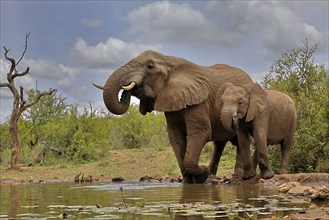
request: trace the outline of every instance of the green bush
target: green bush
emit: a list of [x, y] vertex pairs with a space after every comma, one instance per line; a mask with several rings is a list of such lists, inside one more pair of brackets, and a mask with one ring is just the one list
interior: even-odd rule
[[[131, 105], [127, 113], [121, 116], [105, 115], [98, 116], [85, 110], [82, 114], [78, 114], [77, 106], [67, 105], [64, 98], [60, 98], [53, 96], [44, 101], [37, 104], [30, 111], [26, 112], [19, 122], [19, 132], [22, 143], [21, 162], [25, 164], [29, 163], [47, 165], [55, 164], [59, 161], [68, 163], [72, 162], [77, 163], [83, 163], [91, 161], [99, 160], [107, 156], [109, 151], [113, 149], [142, 148], [153, 148], [160, 150], [170, 146], [167, 135], [165, 119], [163, 113], [152, 113], [144, 116], [139, 113], [138, 106]], [[2, 164], [7, 165], [10, 163], [11, 142], [7, 124], [2, 124], [0, 127], [1, 133], [0, 152]], [[52, 114], [46, 114], [49, 109], [49, 105], [56, 109]], [[28, 94], [32, 95], [38, 94], [34, 91]]]
[[108, 135], [111, 148], [116, 149], [120, 149], [129, 148], [127, 149], [150, 147], [154, 148], [159, 149], [170, 146], [168, 137], [167, 135], [165, 118], [163, 113], [151, 113], [144, 116], [139, 113], [138, 106], [134, 105], [131, 105], [128, 110], [125, 114], [119, 117], [108, 117]]
[[[305, 40], [303, 47], [295, 49], [283, 54], [272, 66], [271, 70], [263, 79], [262, 84], [267, 88], [271, 88], [279, 90], [289, 95], [294, 100], [298, 117], [297, 122], [297, 129], [294, 139], [294, 143], [289, 165], [290, 171], [295, 173], [300, 172], [328, 172], [329, 154], [329, 73], [324, 65], [315, 64], [313, 61], [313, 55], [319, 45], [316, 44], [310, 47]], [[273, 155], [273, 164], [278, 164], [281, 157], [277, 150], [270, 151]]]

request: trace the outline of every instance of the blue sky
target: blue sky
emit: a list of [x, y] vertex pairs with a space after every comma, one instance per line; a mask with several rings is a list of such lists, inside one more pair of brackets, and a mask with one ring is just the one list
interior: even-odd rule
[[[0, 0], [1, 19], [0, 28], [0, 51], [1, 83], [5, 78], [10, 64], [4, 59], [3, 45], [11, 50], [9, 55], [18, 59], [24, 49], [25, 33], [31, 32], [28, 42], [28, 51], [18, 70], [23, 70], [29, 65], [31, 74], [18, 80], [17, 85], [22, 85], [27, 89], [34, 88], [38, 80], [38, 89], [58, 88], [58, 94], [62, 94], [70, 104], [77, 103], [80, 108], [89, 107], [89, 101], [96, 109], [105, 109], [102, 99], [102, 93], [91, 85], [92, 81], [102, 85], [111, 72], [145, 50], [152, 49], [168, 55], [182, 57], [198, 64], [207, 65], [218, 63], [226, 63], [243, 69], [256, 81], [261, 81], [263, 75], [268, 72], [272, 63], [284, 52], [301, 45], [306, 38], [312, 44], [319, 41], [320, 45], [315, 56], [315, 62], [328, 65], [329, 7], [328, 0], [298, 1], [152, 1], [32, 1], [12, 1]], [[11, 112], [12, 96], [8, 88], [0, 88], [0, 122], [6, 121]]]

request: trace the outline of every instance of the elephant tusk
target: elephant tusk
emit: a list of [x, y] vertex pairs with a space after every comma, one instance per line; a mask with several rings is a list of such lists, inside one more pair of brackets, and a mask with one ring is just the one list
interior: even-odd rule
[[94, 83], [92, 83], [95, 87], [99, 89], [104, 90], [104, 86], [98, 85]]
[[136, 83], [135, 82], [131, 82], [128, 86], [122, 86], [121, 88], [127, 91], [128, 91], [135, 87]]

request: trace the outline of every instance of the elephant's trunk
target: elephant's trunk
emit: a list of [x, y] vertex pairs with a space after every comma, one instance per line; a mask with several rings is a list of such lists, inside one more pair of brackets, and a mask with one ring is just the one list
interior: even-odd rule
[[223, 125], [226, 130], [231, 131], [235, 131], [235, 133], [238, 129], [238, 120], [235, 112], [230, 109], [225, 109], [225, 107], [223, 107], [221, 111], [221, 120]]
[[239, 127], [238, 120], [237, 116], [233, 116], [232, 121], [232, 127], [235, 132], [237, 132]]
[[[136, 83], [130, 76], [132, 71], [130, 69], [128, 63], [126, 65], [120, 68], [111, 74], [107, 80], [104, 86], [103, 93], [103, 99], [106, 106], [109, 111], [114, 114], [118, 115], [122, 115], [128, 110], [132, 93], [132, 90]], [[123, 90], [119, 100], [118, 97], [120, 90]]]
[[123, 114], [128, 110], [130, 102], [131, 95], [131, 91], [129, 92], [123, 92], [120, 100], [118, 100], [118, 98], [119, 92], [122, 86], [121, 83], [121, 78], [120, 76], [124, 73], [119, 73], [122, 72], [120, 69], [111, 74], [104, 86], [103, 93], [103, 99], [105, 104], [107, 108], [111, 113], [119, 115]]

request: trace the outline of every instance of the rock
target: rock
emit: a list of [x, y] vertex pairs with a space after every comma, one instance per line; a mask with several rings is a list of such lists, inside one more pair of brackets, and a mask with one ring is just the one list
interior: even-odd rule
[[315, 190], [316, 191], [312, 193], [310, 197], [313, 200], [329, 200], [329, 188], [325, 186], [323, 186], [318, 188]]
[[313, 191], [313, 188], [310, 186], [304, 186], [298, 185], [300, 186], [296, 186], [292, 188], [288, 191], [288, 194], [295, 196], [304, 196], [311, 195]]
[[291, 189], [294, 187], [298, 186], [302, 186], [301, 185], [299, 182], [295, 181], [293, 182], [288, 182], [283, 184], [278, 187], [279, 194], [280, 193], [286, 193]]
[[121, 182], [126, 180], [122, 177], [114, 177], [113, 179], [112, 177], [112, 182]]
[[152, 178], [146, 175], [146, 176], [141, 177], [139, 180], [141, 182], [150, 182]]

